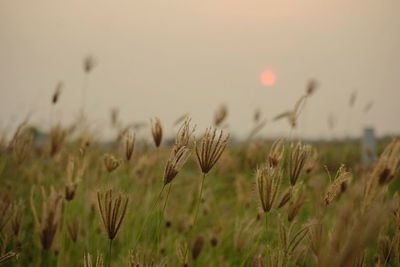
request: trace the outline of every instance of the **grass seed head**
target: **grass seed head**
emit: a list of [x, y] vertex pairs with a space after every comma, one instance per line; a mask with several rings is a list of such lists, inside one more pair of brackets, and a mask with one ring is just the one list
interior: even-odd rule
[[226, 118], [228, 114], [228, 110], [226, 106], [225, 105], [221, 105], [219, 109], [216, 112], [214, 118], [214, 125], [215, 127], [219, 127], [223, 122]]
[[186, 118], [179, 130], [175, 138], [174, 148], [173, 148], [176, 153], [181, 147], [185, 147], [189, 148], [191, 145], [193, 133], [194, 133], [196, 126], [191, 126], [190, 124], [191, 120], [190, 118]]
[[130, 130], [129, 130], [126, 135], [125, 146], [125, 157], [126, 161], [130, 161], [130, 160], [132, 157], [134, 149], [135, 141], [135, 134]]
[[0, 265], [2, 265], [10, 261], [12, 258], [17, 257], [18, 254], [12, 251], [10, 251], [0, 256]]
[[258, 191], [262, 207], [265, 213], [269, 212], [272, 208], [274, 204], [278, 194], [279, 190], [281, 184], [282, 172], [279, 168], [275, 168], [270, 166], [264, 166], [257, 169], [256, 174], [256, 184]]
[[109, 154], [105, 154], [103, 159], [104, 161], [105, 166], [108, 172], [110, 173], [119, 167], [121, 163], [121, 161], [120, 159], [116, 159], [113, 155]]
[[324, 200], [326, 205], [328, 205], [338, 196], [345, 191], [347, 187], [350, 182], [352, 177], [351, 173], [347, 172], [344, 165], [342, 165], [337, 172], [335, 180], [329, 185], [325, 194]]
[[36, 226], [38, 228], [40, 240], [43, 250], [50, 250], [52, 246], [54, 240], [61, 223], [62, 199], [62, 195], [58, 193], [52, 188], [50, 189], [50, 193], [47, 194], [42, 186], [42, 193], [41, 191], [42, 199], [41, 198], [42, 205], [41, 212], [41, 216], [38, 216], [38, 213], [34, 203], [34, 196], [35, 192], [33, 187], [31, 193], [31, 206]]
[[61, 81], [59, 81], [56, 86], [55, 91], [52, 97], [52, 104], [55, 105], [57, 103], [62, 91], [63, 86], [63, 82]]
[[291, 145], [289, 153], [288, 160], [289, 177], [291, 185], [293, 186], [295, 185], [304, 166], [311, 152], [311, 147], [308, 145], [304, 145], [299, 142], [296, 145], [292, 144]]
[[117, 234], [125, 217], [127, 209], [128, 203], [128, 198], [120, 195], [114, 198], [111, 190], [109, 190], [104, 193], [97, 192], [97, 196], [98, 200], [98, 205], [102, 221], [106, 231], [110, 240], [113, 240]]
[[91, 55], [89, 55], [85, 57], [83, 61], [83, 68], [85, 73], [90, 73], [92, 70], [97, 64], [96, 59]]
[[218, 136], [216, 128], [215, 130], [207, 129], [206, 132], [200, 141], [200, 144], [196, 144], [196, 154], [201, 170], [203, 174], [207, 174], [213, 167], [217, 161], [218, 161], [227, 145], [228, 140], [230, 135], [225, 135], [221, 129]]
[[156, 147], [160, 147], [162, 140], [163, 135], [163, 131], [161, 123], [159, 119], [160, 118], [155, 118], [154, 121], [151, 121], [151, 130], [154, 142]]
[[198, 236], [195, 241], [192, 248], [192, 259], [195, 260], [199, 257], [202, 250], [204, 246], [204, 238], [202, 236]]
[[178, 151], [175, 151], [175, 148], [173, 148], [172, 152], [171, 152], [164, 171], [164, 176], [163, 180], [165, 186], [169, 183], [174, 179], [181, 169], [186, 162], [190, 155], [190, 150], [184, 146], [181, 146]]
[[273, 167], [277, 167], [281, 162], [284, 154], [284, 140], [285, 139], [281, 138], [276, 141], [273, 144], [271, 148], [268, 156], [268, 160], [269, 166]]
[[104, 261], [103, 256], [101, 253], [97, 252], [96, 258], [93, 260], [92, 256], [90, 253], [86, 252], [85, 251], [82, 263], [83, 267], [104, 267]]

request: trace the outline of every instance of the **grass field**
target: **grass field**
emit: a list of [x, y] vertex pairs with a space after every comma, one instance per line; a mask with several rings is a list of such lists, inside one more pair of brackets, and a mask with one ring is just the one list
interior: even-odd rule
[[231, 144], [226, 133], [197, 129], [193, 134], [191, 123], [185, 120], [172, 145], [166, 145], [162, 135], [162, 127], [159, 121], [154, 121], [152, 129], [154, 144], [136, 140], [130, 131], [122, 131], [116, 141], [107, 145], [89, 139], [75, 130], [55, 127], [45, 141], [37, 142], [28, 125], [21, 125], [10, 140], [2, 140], [0, 149], [0, 265], [9, 266], [332, 266], [400, 266], [400, 208], [398, 172], [400, 161], [400, 142], [380, 139], [378, 149], [380, 157], [372, 166], [360, 166], [360, 146], [359, 142], [313, 143], [306, 146], [294, 139], [279, 139], [273, 142], [257, 139]]

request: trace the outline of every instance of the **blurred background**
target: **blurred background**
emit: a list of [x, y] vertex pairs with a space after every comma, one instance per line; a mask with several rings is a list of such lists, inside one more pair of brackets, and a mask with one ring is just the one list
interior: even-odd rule
[[[86, 90], [85, 111], [93, 129], [104, 139], [110, 135], [110, 110], [117, 108], [122, 122], [149, 122], [150, 118], [158, 116], [169, 135], [175, 131], [173, 122], [187, 112], [201, 130], [210, 125], [216, 111], [222, 105], [226, 105], [228, 112], [226, 126], [231, 134], [240, 138], [245, 137], [253, 126], [253, 116], [256, 109], [267, 122], [259, 135], [269, 137], [291, 134], [287, 120], [272, 120], [279, 113], [292, 109], [298, 100], [306, 91], [308, 82], [313, 78], [319, 85], [308, 100], [300, 116], [296, 134], [308, 138], [336, 138], [361, 136], [363, 127], [374, 127], [378, 136], [400, 133], [398, 120], [400, 92], [400, 2], [396, 0], [319, 1], [315, 0], [290, 1], [286, 0], [217, 0], [189, 1], [67, 0], [0, 0], [0, 127], [2, 131], [14, 128], [28, 116], [30, 122], [45, 130], [55, 123], [69, 124], [76, 120], [83, 103], [81, 91]], [[83, 60], [90, 55], [95, 63], [90, 73], [84, 73]], [[51, 98], [60, 80], [63, 84], [57, 105], [52, 105]]]

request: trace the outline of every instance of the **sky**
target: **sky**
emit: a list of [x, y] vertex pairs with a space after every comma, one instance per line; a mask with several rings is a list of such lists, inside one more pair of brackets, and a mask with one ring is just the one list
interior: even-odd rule
[[[215, 112], [222, 104], [228, 107], [227, 130], [236, 136], [245, 138], [254, 126], [253, 113], [258, 108], [267, 122], [259, 136], [289, 135], [291, 129], [286, 120], [272, 121], [274, 116], [293, 107], [304, 92], [310, 78], [318, 81], [318, 88], [310, 98], [300, 116], [297, 135], [310, 138], [352, 136], [360, 136], [364, 127], [374, 127], [377, 135], [400, 133], [399, 113], [400, 109], [400, 0], [337, 0], [333, 1], [307, 0], [204, 0], [200, 1], [182, 0], [148, 0], [144, 1], [124, 0], [0, 0], [0, 132], [9, 130], [29, 116], [29, 121], [45, 129], [57, 122], [67, 125], [75, 119], [82, 104], [82, 91], [86, 84], [86, 111], [92, 127], [102, 137], [110, 136], [110, 109], [118, 107], [121, 120], [125, 123], [147, 121], [156, 116], [160, 118], [167, 134], [176, 131], [172, 124], [181, 114], [189, 113], [200, 132], [211, 124]], [[93, 55], [98, 63], [86, 79], [81, 64], [86, 55]], [[271, 70], [276, 76], [275, 84], [267, 87], [260, 82], [260, 74]], [[51, 105], [51, 97], [59, 80], [64, 82], [58, 105]], [[349, 97], [354, 92], [358, 92], [354, 107], [349, 107]], [[334, 128], [328, 126], [328, 117], [334, 118]], [[369, 112], [363, 112], [367, 103], [373, 103]]]

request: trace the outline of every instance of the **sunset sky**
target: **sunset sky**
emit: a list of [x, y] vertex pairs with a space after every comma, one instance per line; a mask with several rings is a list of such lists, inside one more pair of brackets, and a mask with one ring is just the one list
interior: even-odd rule
[[[169, 133], [173, 133], [172, 123], [184, 113], [189, 113], [200, 131], [211, 123], [215, 111], [222, 103], [228, 107], [229, 131], [238, 136], [246, 136], [253, 126], [252, 118], [255, 109], [259, 108], [268, 122], [261, 134], [265, 136], [288, 134], [289, 128], [287, 121], [271, 122], [275, 115], [292, 107], [305, 90], [308, 81], [313, 78], [319, 82], [319, 88], [308, 101], [301, 118], [297, 134], [309, 137], [358, 136], [364, 126], [374, 126], [378, 135], [400, 132], [400, 16], [400, 0], [341, 0], [329, 1], [307, 0], [201, 0], [138, 1], [130, 0], [0, 0], [0, 129], [12, 128], [30, 114], [30, 121], [45, 129], [53, 122], [69, 123], [76, 117], [80, 107], [84, 76], [82, 68], [83, 57], [91, 53], [98, 63], [88, 78], [87, 103], [88, 116], [94, 129], [100, 130], [102, 136], [109, 135], [109, 114], [111, 108], [118, 107], [123, 122], [146, 121], [155, 116], [159, 117]], [[50, 100], [56, 85], [61, 79], [65, 85], [58, 104], [53, 109]], [[260, 76], [265, 71], [272, 71], [276, 77], [274, 85], [266, 86], [261, 83]], [[349, 106], [350, 94], [357, 90], [357, 98], [352, 111]], [[331, 132], [326, 121], [331, 115], [337, 123]], [[374, 104], [367, 114], [362, 111], [371, 100]]]

